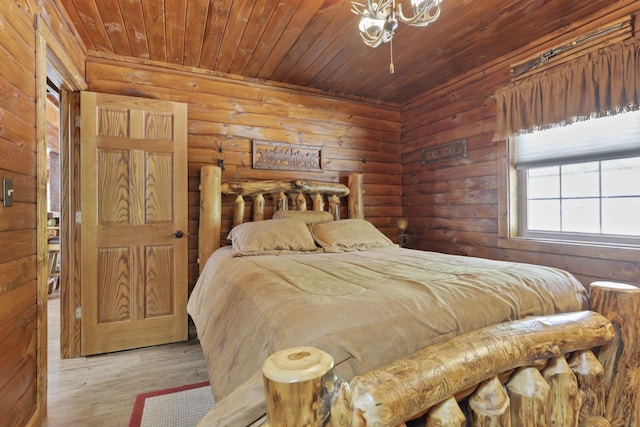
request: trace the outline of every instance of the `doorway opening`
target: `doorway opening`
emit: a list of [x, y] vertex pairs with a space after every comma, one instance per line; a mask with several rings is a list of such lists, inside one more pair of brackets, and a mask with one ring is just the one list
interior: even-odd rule
[[60, 302], [61, 288], [64, 284], [60, 273], [62, 268], [62, 256], [61, 237], [63, 233], [61, 217], [63, 207], [61, 195], [61, 149], [60, 118], [60, 89], [51, 79], [47, 77], [46, 98], [45, 106], [46, 112], [46, 142], [47, 158], [46, 162], [47, 168], [47, 252], [48, 328], [48, 344], [49, 358], [60, 358], [60, 313], [61, 307]]

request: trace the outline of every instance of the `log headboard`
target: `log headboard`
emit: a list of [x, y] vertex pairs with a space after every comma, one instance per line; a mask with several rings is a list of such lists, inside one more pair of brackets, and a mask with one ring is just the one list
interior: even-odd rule
[[245, 221], [245, 198], [252, 198], [253, 208], [250, 218], [254, 221], [264, 220], [265, 214], [265, 194], [273, 200], [275, 210], [307, 210], [308, 203], [315, 210], [328, 210], [335, 219], [340, 219], [340, 208], [343, 198], [348, 197], [348, 218], [363, 218], [363, 174], [349, 174], [347, 185], [331, 182], [307, 181], [298, 179], [289, 181], [282, 180], [236, 181], [222, 183], [221, 170], [218, 166], [205, 166], [201, 168], [200, 187], [200, 208], [198, 242], [198, 257], [199, 271], [202, 271], [207, 259], [220, 245], [220, 238], [222, 231], [222, 196], [236, 196], [233, 205], [232, 227]]

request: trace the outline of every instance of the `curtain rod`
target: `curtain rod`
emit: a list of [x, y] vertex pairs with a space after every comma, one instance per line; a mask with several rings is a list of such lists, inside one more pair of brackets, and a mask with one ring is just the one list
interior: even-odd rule
[[611, 26], [600, 29], [575, 40], [571, 42], [546, 51], [535, 58], [518, 65], [512, 66], [512, 77], [516, 78], [525, 73], [548, 63], [549, 59], [575, 48], [581, 45], [619, 30], [619, 29], [623, 28], [626, 22], [621, 22]]

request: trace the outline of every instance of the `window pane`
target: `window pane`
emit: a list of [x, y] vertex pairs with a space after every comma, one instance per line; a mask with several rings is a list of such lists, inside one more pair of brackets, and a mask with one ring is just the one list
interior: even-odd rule
[[518, 212], [524, 237], [604, 243], [640, 245], [640, 110], [607, 117], [596, 118], [561, 127], [521, 135], [509, 141], [513, 144], [515, 166], [518, 172]]
[[562, 166], [562, 197], [599, 197], [599, 162], [590, 162], [588, 163], [581, 163], [565, 165]]
[[635, 158], [611, 160], [602, 162], [602, 192], [603, 196], [620, 196], [629, 195], [640, 196], [640, 156]]
[[528, 205], [527, 226], [529, 230], [560, 231], [560, 204], [559, 200], [529, 200]]
[[567, 200], [562, 200], [562, 231], [568, 232], [591, 233], [600, 233], [600, 224], [599, 199], [571, 199]]
[[527, 194], [529, 199], [556, 198], [560, 197], [560, 170], [559, 166], [551, 166], [553, 167], [533, 168], [528, 170], [528, 177]]
[[640, 236], [640, 197], [635, 198], [603, 199], [603, 233], [634, 236]]

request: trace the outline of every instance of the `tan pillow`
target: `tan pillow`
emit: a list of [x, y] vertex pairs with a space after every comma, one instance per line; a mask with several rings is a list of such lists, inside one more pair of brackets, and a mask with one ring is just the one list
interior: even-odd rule
[[292, 219], [278, 219], [244, 223], [233, 228], [227, 238], [232, 244], [233, 256], [264, 255], [272, 255], [314, 252], [318, 250], [307, 226], [303, 221]]
[[277, 210], [273, 215], [272, 219], [297, 219], [302, 221], [308, 224], [317, 224], [326, 222], [333, 221], [333, 217], [330, 213], [326, 211], [306, 210]]
[[358, 251], [383, 247], [397, 246], [387, 237], [368, 221], [357, 219], [348, 219], [344, 220], [334, 221], [310, 226], [311, 232], [316, 243], [320, 246], [327, 252], [337, 252]]

